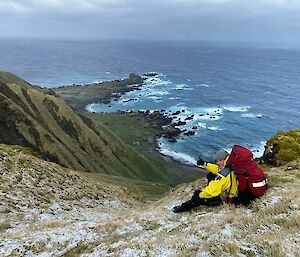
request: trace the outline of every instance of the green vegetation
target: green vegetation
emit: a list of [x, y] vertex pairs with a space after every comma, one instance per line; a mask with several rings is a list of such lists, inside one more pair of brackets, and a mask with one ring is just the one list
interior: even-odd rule
[[[132, 148], [123, 143], [118, 137], [114, 135], [105, 127], [100, 124], [96, 125], [92, 120], [81, 114], [77, 113], [61, 99], [49, 92], [37, 87], [33, 87], [14, 75], [7, 73], [1, 73], [1, 79], [2, 83], [0, 89], [0, 143], [30, 147], [43, 158], [60, 164], [66, 167], [81, 171], [96, 172], [146, 181], [153, 181], [170, 184], [171, 182], [166, 175], [159, 170], [149, 161], [143, 156], [138, 153]], [[131, 80], [135, 79], [134, 75]]]
[[152, 201], [160, 199], [165, 193], [172, 189], [172, 186], [167, 184], [145, 181], [131, 179], [124, 177], [118, 176], [106, 175], [98, 173], [80, 173], [82, 177], [85, 177], [93, 180], [94, 181], [100, 181], [105, 184], [118, 186], [126, 190], [125, 192], [120, 195], [121, 198], [125, 198], [133, 194], [136, 200], [143, 201]]
[[204, 174], [199, 169], [180, 164], [180, 163], [172, 161], [167, 157], [163, 157], [156, 149], [156, 135], [160, 135], [162, 133], [162, 129], [157, 124], [146, 119], [139, 113], [131, 113], [125, 114], [121, 112], [115, 113], [88, 113], [87, 115], [99, 125], [106, 126], [111, 131], [121, 138], [124, 143], [128, 145], [150, 162], [153, 167], [157, 170], [159, 174], [165, 174], [172, 179], [173, 183], [176, 184], [193, 181], [194, 181]]
[[0, 71], [0, 83], [5, 83], [16, 84], [24, 86], [28, 86], [28, 83], [26, 81], [11, 73], [10, 72]]
[[275, 154], [276, 161], [278, 165], [281, 165], [300, 158], [300, 130], [292, 130], [290, 131], [280, 131], [273, 137], [269, 140], [268, 139], [267, 145], [272, 146], [273, 146], [273, 151]]
[[84, 110], [85, 105], [95, 102], [101, 102], [108, 103], [113, 95], [117, 96], [118, 95], [134, 90], [140, 86], [143, 82], [142, 78], [138, 75], [131, 73], [128, 78], [121, 80], [117, 80], [106, 82], [97, 83], [84, 86], [77, 85], [61, 87], [54, 89], [55, 93], [61, 97], [69, 104], [79, 110]]

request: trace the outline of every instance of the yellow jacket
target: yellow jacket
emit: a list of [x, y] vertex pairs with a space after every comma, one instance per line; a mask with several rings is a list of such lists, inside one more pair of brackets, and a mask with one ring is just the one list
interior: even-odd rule
[[[237, 196], [238, 190], [238, 186], [236, 177], [233, 170], [231, 172], [229, 168], [225, 168], [221, 169], [215, 164], [208, 163], [204, 163], [204, 168], [209, 171], [217, 175], [217, 177], [206, 186], [199, 194], [200, 198], [210, 198], [218, 196], [225, 199], [227, 196], [230, 197]], [[227, 160], [227, 159], [226, 159], [224, 163], [224, 168]]]

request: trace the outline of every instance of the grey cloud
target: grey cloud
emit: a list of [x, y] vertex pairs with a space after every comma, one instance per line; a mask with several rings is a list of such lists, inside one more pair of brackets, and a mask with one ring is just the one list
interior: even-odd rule
[[103, 37], [181, 39], [188, 39], [247, 40], [251, 39], [264, 40], [270, 39], [275, 41], [277, 37], [283, 37], [292, 40], [300, 40], [299, 30], [300, 24], [300, 0], [254, 0], [250, 1], [238, 0], [156, 0], [149, 1], [133, 0], [12, 0], [0, 1], [0, 36], [15, 35], [25, 35], [32, 36], [37, 35], [46, 36]]

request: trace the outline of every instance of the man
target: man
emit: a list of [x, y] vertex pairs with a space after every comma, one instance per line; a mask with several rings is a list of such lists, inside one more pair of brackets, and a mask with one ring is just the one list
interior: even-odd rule
[[200, 158], [197, 162], [197, 166], [202, 166], [210, 172], [207, 177], [208, 179], [208, 184], [202, 191], [198, 190], [195, 191], [193, 197], [189, 201], [185, 202], [180, 205], [173, 208], [173, 212], [177, 213], [180, 212], [188, 211], [193, 208], [201, 205], [210, 206], [217, 206], [222, 205], [225, 200], [228, 204], [237, 203], [237, 199], [238, 187], [237, 181], [233, 171], [226, 167], [226, 162], [228, 158], [228, 153], [224, 150], [220, 150], [222, 151], [217, 152], [214, 159], [216, 164], [209, 163], [204, 161]]

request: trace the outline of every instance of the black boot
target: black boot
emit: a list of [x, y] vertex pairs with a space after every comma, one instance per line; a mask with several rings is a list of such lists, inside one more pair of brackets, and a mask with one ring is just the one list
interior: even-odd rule
[[181, 204], [181, 205], [173, 207], [172, 211], [175, 213], [183, 212], [188, 211], [195, 207], [196, 207], [196, 206], [193, 200], [192, 199], [186, 202]]

